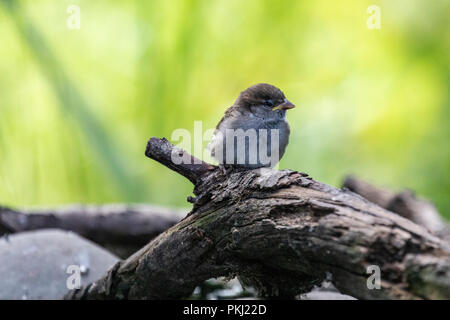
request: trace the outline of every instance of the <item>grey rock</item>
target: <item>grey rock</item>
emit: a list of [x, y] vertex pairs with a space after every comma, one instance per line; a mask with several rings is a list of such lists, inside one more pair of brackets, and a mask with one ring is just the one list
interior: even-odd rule
[[81, 237], [71, 232], [54, 229], [46, 229], [42, 230], [26, 232], [0, 237], [0, 299], [61, 299], [68, 291], [68, 286], [77, 282], [69, 281], [79, 274], [81, 278], [81, 285], [85, 285], [99, 278], [119, 260], [118, 258], [92, 242]]
[[311, 291], [311, 292], [301, 295], [300, 300], [356, 300], [355, 298], [348, 295], [345, 295], [338, 292], [328, 291]]
[[310, 292], [300, 295], [299, 299], [302, 300], [357, 300], [354, 297], [340, 293], [333, 285], [330, 281], [331, 279], [331, 274], [327, 274], [327, 280], [324, 280], [320, 286], [313, 288]]

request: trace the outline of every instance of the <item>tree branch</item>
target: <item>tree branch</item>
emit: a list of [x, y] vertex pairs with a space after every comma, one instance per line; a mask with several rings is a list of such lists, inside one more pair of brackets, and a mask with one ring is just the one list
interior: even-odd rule
[[417, 197], [411, 190], [406, 190], [398, 193], [387, 189], [377, 187], [367, 182], [352, 176], [347, 176], [342, 186], [362, 196], [368, 200], [390, 211], [394, 212], [423, 226], [442, 238], [450, 241], [450, 228], [448, 222], [444, 220], [432, 203], [424, 199]]
[[57, 228], [72, 231], [108, 249], [122, 258], [126, 258], [146, 244], [156, 236], [181, 220], [187, 213], [182, 210], [173, 210], [155, 206], [145, 205], [127, 205], [112, 204], [99, 206], [91, 205], [73, 205], [54, 209], [48, 208], [22, 211], [0, 206], [0, 234], [11, 233], [48, 228]]
[[[215, 167], [200, 160], [194, 157], [183, 150], [174, 146], [164, 138], [160, 139], [153, 137], [148, 141], [145, 153], [146, 156], [157, 161], [174, 171], [185, 177], [194, 184], [205, 174], [214, 169]], [[172, 160], [175, 159], [183, 160], [182, 163], [177, 164]]]
[[[152, 241], [125, 261], [120, 262], [102, 278], [83, 289], [71, 292], [66, 298], [79, 299], [149, 299], [180, 298], [189, 295], [197, 284], [212, 277], [237, 275], [243, 283], [252, 285], [264, 296], [290, 297], [307, 291], [327, 278], [343, 293], [361, 299], [387, 298], [392, 299], [427, 298], [450, 298], [450, 251], [448, 244], [413, 222], [386, 210], [349, 191], [337, 189], [313, 180], [306, 174], [288, 170], [279, 171], [266, 169], [224, 173], [215, 167], [204, 171], [205, 166], [190, 171], [190, 165], [175, 165], [169, 158], [172, 146], [166, 141], [153, 138], [149, 141], [146, 154], [195, 182], [194, 193], [197, 197], [191, 214]], [[367, 288], [367, 268], [375, 264], [381, 269], [381, 290]]]

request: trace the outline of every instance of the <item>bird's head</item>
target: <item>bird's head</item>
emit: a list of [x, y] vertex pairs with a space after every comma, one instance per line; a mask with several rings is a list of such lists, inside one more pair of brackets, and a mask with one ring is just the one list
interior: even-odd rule
[[289, 101], [288, 101], [282, 91], [276, 87], [272, 85], [264, 83], [259, 83], [248, 88], [241, 93], [234, 104], [241, 108], [246, 108], [255, 113], [268, 113], [272, 112], [278, 114], [285, 114], [286, 110], [294, 108], [296, 106]]

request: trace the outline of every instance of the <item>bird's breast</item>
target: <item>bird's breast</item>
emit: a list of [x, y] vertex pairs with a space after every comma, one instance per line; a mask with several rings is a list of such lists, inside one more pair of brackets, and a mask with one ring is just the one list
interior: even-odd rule
[[[249, 168], [268, 167], [274, 166], [284, 154], [289, 140], [290, 128], [286, 119], [265, 119], [258, 117], [249, 117], [244, 121], [233, 121], [234, 119], [225, 119], [219, 127], [210, 143], [209, 148], [213, 157], [221, 163], [228, 163], [232, 158], [232, 165], [242, 165]], [[277, 158], [274, 162], [272, 158], [270, 163], [264, 162], [264, 159], [269, 159], [265, 156], [273, 156], [272, 152], [274, 147], [278, 150], [276, 153]], [[238, 135], [245, 135], [241, 141], [246, 144], [241, 149], [235, 144], [239, 143]], [[254, 143], [255, 148], [252, 148], [252, 143]], [[240, 156], [243, 161], [238, 161]], [[257, 160], [252, 162], [252, 158]], [[253, 156], [256, 152], [256, 156], [252, 157]]]

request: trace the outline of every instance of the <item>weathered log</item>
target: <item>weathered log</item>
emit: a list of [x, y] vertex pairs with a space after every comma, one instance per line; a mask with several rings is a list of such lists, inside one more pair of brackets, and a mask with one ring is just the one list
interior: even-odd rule
[[108, 205], [73, 205], [57, 208], [46, 208], [30, 210], [18, 210], [0, 206], [0, 235], [7, 233], [14, 233], [31, 230], [54, 228], [72, 231], [104, 247], [122, 258], [126, 258], [141, 248], [156, 236], [181, 220], [187, 211], [177, 210], [148, 205], [138, 204], [128, 205], [110, 204]]
[[[79, 299], [147, 299], [180, 298], [189, 295], [197, 284], [212, 277], [237, 275], [243, 284], [251, 284], [264, 296], [290, 297], [307, 291], [327, 278], [342, 293], [361, 299], [450, 298], [450, 249], [447, 244], [424, 228], [403, 217], [388, 211], [347, 190], [340, 190], [314, 180], [306, 174], [288, 170], [279, 171], [268, 169], [229, 172], [225, 175], [222, 170], [204, 163], [190, 172], [190, 165], [176, 165], [170, 161], [172, 146], [165, 140], [152, 138], [147, 146], [146, 155], [161, 162], [195, 183], [194, 192], [196, 196], [191, 214], [152, 241], [125, 261], [119, 262], [101, 279], [82, 289], [71, 292], [66, 298]], [[367, 266], [377, 265], [381, 271], [381, 289], [368, 289]]]
[[343, 183], [343, 187], [347, 188], [352, 191], [362, 196], [368, 200], [388, 210], [396, 213], [415, 222], [416, 223], [423, 226], [445, 240], [450, 240], [450, 229], [449, 224], [440, 214], [432, 203], [425, 199], [418, 197], [410, 190], [406, 190], [399, 192], [395, 192], [385, 188], [378, 187], [368, 182], [350, 175], [346, 177]]

